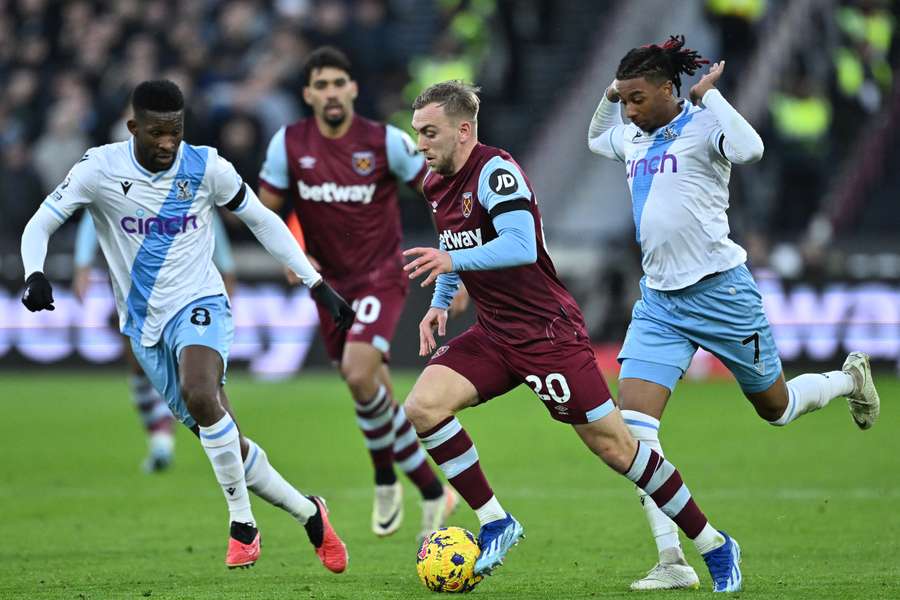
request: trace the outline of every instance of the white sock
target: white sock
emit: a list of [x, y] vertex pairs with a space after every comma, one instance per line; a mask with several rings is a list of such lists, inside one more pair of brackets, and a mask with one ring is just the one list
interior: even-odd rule
[[481, 526], [493, 521], [504, 519], [506, 518], [506, 512], [502, 507], [496, 497], [492, 495], [491, 499], [475, 511]]
[[783, 415], [778, 419], [769, 423], [776, 426], [784, 426], [804, 414], [823, 408], [833, 399], [851, 394], [853, 387], [853, 380], [851, 376], [841, 371], [833, 371], [828, 373], [818, 374], [804, 374], [794, 378], [787, 382], [789, 400], [788, 405]]
[[199, 427], [200, 441], [211, 463], [217, 480], [221, 486], [229, 509], [230, 520], [256, 525], [251, 510], [249, 496], [245, 479], [237, 426], [230, 415], [226, 415], [216, 423], [208, 427]]
[[252, 440], [245, 437], [249, 447], [247, 458], [244, 464], [244, 469], [247, 487], [258, 496], [273, 505], [286, 511], [297, 519], [301, 524], [305, 524], [309, 518], [317, 512], [317, 506], [284, 479], [282, 475], [270, 465], [266, 452]]
[[[661, 556], [664, 550], [675, 548], [681, 553], [680, 544], [677, 525], [659, 509], [651, 497], [642, 490], [636, 487], [637, 493], [643, 508], [657, 547], [658, 552]], [[634, 438], [664, 456], [658, 436], [660, 422], [652, 416], [636, 411], [622, 410], [621, 414]]]
[[701, 555], [705, 554], [721, 546], [725, 543], [725, 538], [717, 530], [707, 523], [701, 532], [693, 541], [698, 551]]

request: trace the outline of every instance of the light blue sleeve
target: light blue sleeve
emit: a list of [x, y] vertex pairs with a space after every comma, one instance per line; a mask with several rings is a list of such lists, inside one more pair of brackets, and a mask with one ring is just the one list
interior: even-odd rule
[[479, 176], [478, 189], [478, 195], [480, 203], [489, 213], [498, 204], [505, 201], [520, 199], [531, 200], [532, 195], [520, 171], [515, 164], [496, 155], [484, 165]]
[[537, 259], [537, 248], [534, 219], [530, 211], [523, 210], [513, 210], [499, 214], [492, 220], [499, 237], [481, 246], [449, 252], [453, 265], [454, 271], [475, 271], [501, 269], [535, 263]]
[[407, 133], [389, 124], [386, 127], [386, 148], [389, 170], [398, 180], [409, 183], [421, 172], [425, 162], [424, 156], [418, 152], [414, 143]]
[[74, 264], [76, 268], [81, 268], [89, 266], [92, 264], [97, 251], [98, 243], [95, 226], [92, 218], [89, 212], [85, 210], [78, 225], [75, 242], [74, 253]]
[[[439, 274], [435, 282], [435, 287], [431, 303], [431, 307], [438, 308], [444, 310], [449, 309], [454, 297], [459, 290], [460, 280], [460, 276], [455, 272]], [[446, 250], [445, 244], [440, 243], [440, 250]]]
[[285, 143], [285, 127], [281, 127], [273, 136], [269, 143], [264, 162], [259, 175], [260, 179], [275, 188], [282, 190], [287, 190], [290, 186], [290, 181], [287, 160], [287, 153]]
[[212, 224], [214, 235], [214, 248], [213, 261], [220, 273], [227, 274], [235, 273], [235, 265], [230, 242], [226, 229], [222, 220], [218, 213], [214, 211], [213, 214]]

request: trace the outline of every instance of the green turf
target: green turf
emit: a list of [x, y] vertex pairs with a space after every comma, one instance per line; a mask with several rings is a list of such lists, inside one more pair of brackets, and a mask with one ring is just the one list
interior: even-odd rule
[[[326, 572], [316, 561], [301, 529], [288, 516], [256, 500], [254, 507], [264, 539], [263, 557], [253, 570], [229, 572], [223, 566], [227, 519], [221, 493], [198, 443], [185, 431], [179, 432], [176, 466], [169, 472], [153, 477], [138, 472], [145, 444], [121, 374], [50, 375], [1, 373], [0, 378], [0, 538], [0, 598], [346, 599], [435, 597], [419, 585], [415, 572], [416, 493], [407, 486], [407, 522], [393, 538], [377, 539], [370, 533], [371, 473], [347, 393], [332, 374], [308, 375], [290, 382], [260, 383], [235, 375], [228, 388], [244, 431], [266, 448], [273, 464], [302, 489], [324, 494], [352, 555], [349, 570], [339, 577]], [[666, 416], [663, 438], [668, 452], [713, 523], [737, 536], [744, 551], [745, 598], [900, 598], [900, 457], [900, 423], [893, 407], [900, 383], [884, 376], [879, 383], [884, 406], [880, 423], [870, 432], [861, 432], [851, 423], [843, 400], [780, 431], [760, 421], [732, 384], [683, 384]], [[702, 591], [656, 594], [627, 592], [628, 584], [652, 565], [656, 553], [631, 485], [584, 451], [569, 427], [552, 422], [528, 389], [524, 388], [462, 416], [498, 497], [524, 524], [528, 539], [510, 553], [506, 565], [474, 591], [475, 596], [497, 598], [707, 597], [710, 578], [693, 548], [686, 551], [701, 576]], [[473, 513], [463, 507], [451, 521], [477, 531]], [[413, 380], [397, 376], [397, 392], [405, 394]]]

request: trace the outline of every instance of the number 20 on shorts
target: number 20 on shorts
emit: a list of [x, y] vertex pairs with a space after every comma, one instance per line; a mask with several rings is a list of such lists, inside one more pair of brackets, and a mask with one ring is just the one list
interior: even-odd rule
[[361, 323], [368, 324], [375, 322], [379, 318], [381, 307], [380, 300], [376, 297], [370, 295], [353, 301], [352, 307], [356, 314], [356, 320]]
[[[571, 397], [570, 389], [565, 376], [559, 373], [549, 373], [543, 381], [538, 375], [528, 375], [525, 379], [539, 398], [544, 401], [548, 401], [552, 400], [561, 404], [566, 403]], [[546, 393], [541, 392], [546, 388]]]

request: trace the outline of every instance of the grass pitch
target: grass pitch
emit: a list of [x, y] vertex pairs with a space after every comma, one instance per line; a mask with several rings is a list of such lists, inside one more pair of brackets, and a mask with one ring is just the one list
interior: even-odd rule
[[[349, 571], [333, 576], [318, 564], [301, 528], [282, 512], [255, 499], [254, 508], [264, 540], [262, 558], [253, 570], [227, 571], [223, 564], [227, 533], [226, 505], [200, 446], [188, 431], [179, 431], [176, 463], [169, 472], [151, 476], [139, 472], [145, 441], [129, 399], [124, 374], [33, 374], [0, 373], [0, 536], [4, 540], [0, 573], [0, 598], [319, 599], [435, 598], [416, 578], [417, 492], [406, 486], [406, 522], [395, 536], [377, 540], [369, 529], [372, 490], [371, 471], [346, 390], [333, 373], [307, 374], [293, 381], [267, 384], [232, 375], [228, 390], [243, 429], [266, 449], [273, 464], [298, 487], [327, 497], [335, 525], [350, 547]], [[881, 376], [882, 417], [873, 430], [860, 433], [852, 423], [842, 400], [781, 430], [761, 422], [733, 383], [682, 383], [670, 405], [662, 431], [664, 447], [713, 523], [734, 535], [743, 546], [745, 590], [735, 598], [900, 598], [900, 421], [894, 408], [900, 381]], [[569, 427], [552, 421], [526, 386], [461, 416], [477, 445], [484, 469], [501, 501], [523, 523], [528, 538], [511, 552], [505, 566], [473, 592], [476, 597], [507, 599], [542, 598], [709, 598], [710, 580], [701, 559], [688, 542], [685, 551], [701, 577], [701, 591], [653, 594], [627, 592], [628, 584], [652, 566], [656, 551], [631, 485], [588, 454]], [[450, 521], [477, 532], [475, 515], [464, 505]], [[414, 373], [395, 377], [398, 395], [402, 398], [414, 381]]]

